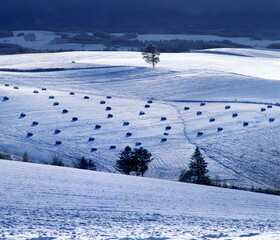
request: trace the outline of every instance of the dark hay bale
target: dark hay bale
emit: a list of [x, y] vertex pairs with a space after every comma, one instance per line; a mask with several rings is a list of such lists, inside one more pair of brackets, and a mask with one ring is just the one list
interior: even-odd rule
[[214, 122], [215, 120], [215, 118], [210, 118], [209, 122]]
[[49, 99], [54, 99], [54, 96], [50, 95], [52, 96], [49, 96]]
[[163, 135], [168, 136], [169, 134], [170, 133], [164, 132]]
[[154, 102], [152, 100], [148, 100], [147, 103], [152, 104]]
[[74, 60], [70, 62], [72, 63], [77, 63], [74, 61]]
[[106, 109], [106, 111], [110, 111], [112, 108], [109, 106], [107, 106]]
[[219, 132], [223, 131], [223, 128], [222, 127], [218, 127], [217, 132]]
[[46, 91], [47, 89], [48, 88], [43, 88], [45, 87], [41, 88], [42, 91]]
[[68, 113], [68, 110], [67, 109], [63, 109], [62, 112], [64, 114]]
[[201, 106], [205, 106], [205, 102], [201, 102], [200, 105]]
[[187, 107], [184, 107], [184, 110], [189, 110], [191, 108]]
[[226, 104], [225, 109], [230, 109], [232, 107], [228, 105], [227, 106]]
[[33, 126], [40, 124], [36, 121], [33, 121], [32, 123], [32, 127]]
[[161, 121], [166, 121], [168, 119], [165, 117], [161, 117]]
[[233, 117], [237, 117], [239, 115], [237, 113], [233, 113], [232, 116]]
[[91, 152], [94, 152], [98, 150], [97, 148], [91, 148]]
[[113, 118], [113, 115], [112, 114], [108, 114], [107, 117], [108, 118]]
[[68, 93], [71, 95], [75, 95], [75, 93], [73, 92]]
[[109, 99], [113, 98], [110, 96], [105, 97], [108, 99]]
[[135, 146], [139, 146], [143, 144], [141, 142], [137, 142], [136, 141]]
[[262, 113], [263, 112], [266, 111], [266, 108], [261, 108]]
[[268, 105], [267, 108], [272, 108], [272, 105]]
[[33, 136], [33, 133], [29, 132], [27, 133], [27, 137], [29, 137]]
[[57, 129], [53, 132], [56, 134], [58, 134], [62, 131], [58, 129]]
[[141, 111], [140, 110], [139, 115], [145, 115], [145, 112]]
[[72, 121], [77, 121], [78, 119], [78, 117], [72, 117]]
[[84, 99], [89, 99], [89, 96], [84, 96]]
[[55, 145], [61, 145], [63, 143], [61, 141], [57, 140], [55, 143]]
[[166, 126], [165, 130], [171, 130], [171, 126]]
[[100, 104], [105, 104], [107, 102], [103, 100], [102, 101], [101, 99]]
[[269, 118], [269, 122], [274, 122], [276, 120], [273, 118]]
[[26, 114], [25, 113], [21, 113], [19, 117], [22, 118], [26, 117]]
[[148, 108], [150, 108], [150, 106], [151, 105], [147, 104], [143, 107]]
[[111, 145], [110, 148], [111, 149], [116, 149], [116, 146], [115, 145]]
[[243, 127], [248, 126], [250, 124], [248, 122], [244, 122], [243, 125]]
[[201, 111], [197, 111], [196, 115], [202, 115], [202, 112]]
[[101, 125], [97, 125], [96, 124], [95, 129], [100, 129], [101, 127]]
[[132, 133], [131, 132], [127, 132], [126, 135], [126, 137], [128, 137], [132, 136]]
[[60, 104], [58, 102], [54, 102], [53, 105], [54, 106], [58, 106]]
[[124, 121], [123, 126], [128, 126], [129, 124], [129, 122], [125, 122]]
[[8, 101], [9, 99], [9, 97], [4, 96], [3, 99], [3, 101]]
[[167, 140], [167, 138], [163, 138], [162, 137], [161, 142], [166, 142]]
[[38, 94], [40, 92], [37, 90], [35, 90], [32, 92]]
[[89, 137], [88, 141], [94, 141], [96, 139], [93, 137]]
[[8, 85], [10, 84], [5, 84], [6, 87], [10, 86]]
[[198, 137], [203, 135], [203, 132], [198, 132], [197, 135]]
[[14, 85], [14, 89], [19, 89], [19, 87], [15, 86]]

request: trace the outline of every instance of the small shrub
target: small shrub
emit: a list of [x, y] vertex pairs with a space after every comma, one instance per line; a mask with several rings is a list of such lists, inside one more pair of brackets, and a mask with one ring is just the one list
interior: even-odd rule
[[10, 154], [4, 153], [0, 153], [0, 159], [11, 160], [12, 160], [12, 158]]

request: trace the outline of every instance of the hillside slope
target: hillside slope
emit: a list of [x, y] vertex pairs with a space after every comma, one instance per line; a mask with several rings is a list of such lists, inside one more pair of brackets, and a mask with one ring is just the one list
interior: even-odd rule
[[243, 239], [258, 240], [262, 239], [271, 240], [279, 240], [279, 197], [248, 192], [195, 185], [169, 181], [103, 173], [59, 167], [1, 160], [0, 165], [0, 202], [1, 206], [0, 211], [1, 220], [0, 231], [1, 237], [8, 240], [15, 239], [55, 239], [59, 240], [74, 239], [93, 239], [97, 240], [112, 239], [172, 239], [176, 240], [205, 239], [238, 240]]

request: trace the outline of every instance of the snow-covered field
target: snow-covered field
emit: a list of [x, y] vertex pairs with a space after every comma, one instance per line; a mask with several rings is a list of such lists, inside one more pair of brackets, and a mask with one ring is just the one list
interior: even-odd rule
[[[280, 72], [280, 53], [272, 51], [239, 49], [220, 49], [186, 54], [161, 54], [161, 61], [155, 69], [149, 67], [141, 58], [141, 53], [123, 52], [82, 52], [16, 55], [12, 56], [1, 56], [0, 98], [9, 97], [7, 101], [1, 101], [0, 134], [1, 143], [0, 150], [22, 155], [26, 150], [33, 160], [51, 162], [54, 154], [58, 155], [70, 166], [74, 160], [83, 156], [94, 159], [100, 171], [113, 171], [120, 150], [127, 146], [135, 147], [137, 143], [151, 151], [155, 159], [146, 176], [169, 179], [177, 179], [182, 169], [186, 167], [196, 145], [204, 151], [209, 165], [211, 177], [217, 177], [231, 184], [249, 187], [253, 186], [272, 187], [279, 185], [280, 157], [279, 141], [280, 110], [278, 104], [280, 100], [280, 83], [278, 79]], [[55, 71], [23, 72], [23, 70], [38, 69], [62, 68]], [[144, 107], [149, 99], [154, 99], [149, 108]], [[95, 129], [96, 124], [101, 125], [101, 129]], [[19, 117], [21, 113], [27, 114], [24, 118]], [[38, 121], [39, 125], [32, 125], [33, 121]], [[6, 70], [17, 68], [18, 72]], [[27, 137], [28, 132], [33, 133], [32, 137]], [[127, 137], [127, 132], [131, 132], [133, 136]], [[63, 109], [67, 109], [68, 113], [62, 114]], [[72, 117], [77, 117], [78, 121], [72, 121]], [[87, 141], [92, 136], [95, 141]], [[202, 132], [203, 136], [198, 136], [198, 132]], [[59, 140], [63, 144], [54, 144]], [[76, 95], [69, 95], [72, 90]], [[103, 99], [106, 104], [99, 104]], [[127, 121], [128, 127], [122, 124]], [[238, 117], [232, 117], [235, 112]], [[249, 126], [243, 126], [246, 121]], [[55, 107], [54, 102], [60, 103]], [[142, 110], [145, 114], [139, 115]], [[165, 130], [168, 125], [171, 129]], [[62, 131], [56, 134], [57, 129]], [[162, 117], [168, 118], [162, 121]]]
[[1, 160], [0, 165], [0, 215], [1, 219], [0, 232], [0, 239], [11, 240], [48, 240], [52, 239], [63, 240], [69, 239], [92, 240], [118, 239], [127, 240], [161, 240], [165, 239], [184, 240], [209, 240], [213, 239], [228, 240], [279, 240], [279, 217], [280, 197], [276, 196], [233, 190], [189, 184], [163, 180], [120, 175], [36, 164]]

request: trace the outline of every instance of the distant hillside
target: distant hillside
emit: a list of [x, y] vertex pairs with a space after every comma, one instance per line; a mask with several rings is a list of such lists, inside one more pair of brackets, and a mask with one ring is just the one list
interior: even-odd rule
[[187, 32], [214, 32], [235, 34], [242, 33], [247, 33], [270, 37], [280, 34], [280, 29], [278, 25], [280, 18], [280, 2], [276, 0], [264, 1], [266, 0], [226, 0], [175, 0], [171, 1], [167, 0], [85, 0], [78, 1], [70, 0], [62, 0], [58, 1], [50, 0], [9, 0], [11, 1], [0, 0], [1, 7], [0, 12], [0, 28], [5, 29], [54, 29], [58, 30], [69, 29], [81, 29], [98, 30], [114, 32], [126, 32], [130, 31], [145, 32], [166, 32], [170, 33]]

